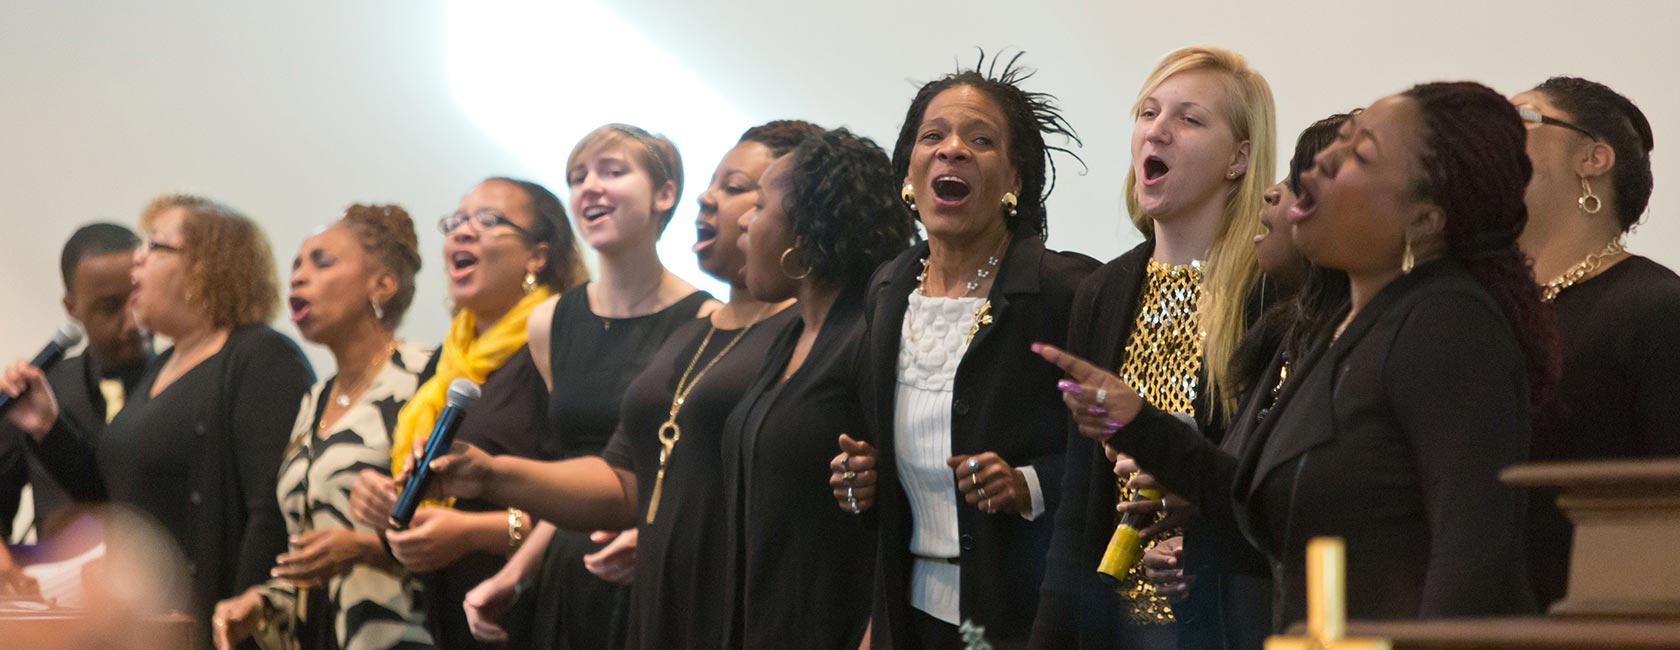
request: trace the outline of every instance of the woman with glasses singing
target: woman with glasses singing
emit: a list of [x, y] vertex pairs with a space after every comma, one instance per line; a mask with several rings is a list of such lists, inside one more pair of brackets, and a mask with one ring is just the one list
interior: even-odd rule
[[28, 390], [5, 416], [29, 435], [42, 462], [78, 501], [108, 500], [130, 506], [160, 523], [189, 561], [192, 603], [166, 603], [184, 609], [200, 627], [194, 637], [199, 648], [209, 646], [212, 605], [266, 579], [276, 556], [287, 551], [285, 527], [275, 500], [278, 468], [300, 400], [313, 382], [310, 367], [295, 344], [266, 325], [279, 307], [279, 284], [267, 238], [253, 221], [228, 206], [197, 196], [168, 195], [152, 200], [141, 216], [148, 243], [135, 257], [131, 306], [140, 325], [175, 342], [171, 348], [153, 359], [141, 381], [104, 431], [90, 437], [59, 417], [57, 403], [41, 372], [20, 361], [0, 378], [0, 390], [15, 397]]
[[457, 500], [452, 506], [422, 505], [406, 530], [387, 530], [397, 491], [390, 474], [403, 471], [411, 449], [428, 435], [444, 405], [448, 384], [461, 377], [482, 385], [482, 397], [461, 422], [456, 438], [504, 454], [539, 458], [544, 452], [544, 397], [540, 378], [526, 339], [526, 320], [538, 305], [558, 291], [578, 285], [587, 275], [559, 198], [539, 184], [507, 178], [490, 178], [464, 195], [456, 212], [440, 221], [449, 294], [457, 309], [445, 338], [412, 398], [394, 417], [391, 446], [391, 471], [363, 469], [351, 494], [352, 516], [383, 533], [392, 553], [407, 569], [421, 575], [428, 595], [427, 624], [439, 648], [481, 648], [473, 639], [460, 604], [467, 591], [500, 569], [530, 522], [519, 513], [474, 500]]
[[[1529, 219], [1519, 242], [1532, 259], [1535, 278], [1556, 311], [1562, 359], [1559, 396], [1563, 409], [1536, 422], [1532, 458], [1538, 461], [1576, 460], [1680, 455], [1680, 374], [1673, 369], [1680, 366], [1680, 276], [1653, 260], [1627, 252], [1623, 238], [1642, 218], [1653, 189], [1651, 156], [1654, 140], [1650, 123], [1634, 103], [1599, 82], [1558, 76], [1512, 98], [1527, 128], [1527, 149], [1534, 173], [1525, 196]], [[1542, 607], [1563, 596], [1571, 544], [1571, 526], [1555, 505], [1555, 492], [1542, 490], [1532, 493], [1527, 523], [1530, 582]]]

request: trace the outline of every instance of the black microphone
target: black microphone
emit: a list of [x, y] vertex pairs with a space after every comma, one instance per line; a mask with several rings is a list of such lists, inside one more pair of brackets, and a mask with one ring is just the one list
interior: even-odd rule
[[466, 413], [467, 408], [481, 396], [480, 386], [465, 378], [458, 378], [449, 385], [446, 406], [439, 414], [418, 466], [413, 467], [392, 511], [391, 519], [398, 529], [407, 528], [423, 498], [430, 477], [430, 465], [433, 460], [447, 453]]
[[[80, 342], [84, 338], [85, 330], [80, 324], [74, 321], [70, 321], [58, 329], [49, 343], [32, 359], [29, 364], [45, 372], [62, 359], [66, 350]], [[0, 413], [4, 413], [15, 402], [12, 396], [0, 392]]]

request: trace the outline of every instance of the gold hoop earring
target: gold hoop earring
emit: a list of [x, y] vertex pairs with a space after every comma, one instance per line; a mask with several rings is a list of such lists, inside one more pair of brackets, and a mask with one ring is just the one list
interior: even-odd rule
[[528, 271], [525, 275], [522, 282], [522, 289], [526, 295], [533, 293], [537, 283], [537, 279], [533, 272]]
[[383, 309], [379, 302], [375, 299], [370, 298], [369, 301], [376, 319], [380, 321], [384, 321], [384, 314]]
[[1403, 274], [1409, 274], [1413, 269], [1415, 265], [1415, 258], [1411, 240], [1408, 236], [1404, 242], [1404, 247], [1400, 270]]
[[1012, 219], [1018, 215], [1018, 199], [1015, 193], [1011, 192], [1006, 192], [1002, 198], [1002, 203], [1005, 208], [1005, 214]]
[[797, 275], [788, 272], [786, 266], [786, 260], [791, 253], [795, 252], [795, 248], [789, 247], [781, 255], [779, 259], [779, 269], [790, 279], [798, 281], [803, 280], [810, 276], [812, 270], [808, 267], [803, 274]]
[[1577, 202], [1581, 211], [1589, 215], [1596, 214], [1602, 209], [1602, 201], [1593, 191], [1587, 178], [1581, 178], [1582, 193]]
[[911, 211], [916, 211], [917, 207], [915, 201], [914, 188], [908, 181], [901, 189], [901, 200], [908, 206]]

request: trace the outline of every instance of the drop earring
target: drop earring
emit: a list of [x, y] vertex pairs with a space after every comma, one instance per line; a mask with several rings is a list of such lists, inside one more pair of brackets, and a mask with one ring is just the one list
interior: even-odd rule
[[1602, 207], [1602, 201], [1593, 191], [1587, 179], [1583, 177], [1581, 179], [1582, 193], [1577, 202], [1580, 209], [1583, 213], [1590, 215], [1598, 213]]
[[528, 271], [525, 275], [522, 282], [522, 289], [526, 295], [533, 293], [537, 282], [536, 278], [533, 272]]
[[383, 321], [384, 317], [384, 313], [382, 307], [379, 302], [375, 299], [370, 298], [369, 302], [376, 318], [376, 320]]
[[1403, 275], [1408, 274], [1412, 271], [1415, 265], [1415, 257], [1413, 252], [1411, 239], [1407, 237], [1404, 242], [1404, 246], [1400, 269]]

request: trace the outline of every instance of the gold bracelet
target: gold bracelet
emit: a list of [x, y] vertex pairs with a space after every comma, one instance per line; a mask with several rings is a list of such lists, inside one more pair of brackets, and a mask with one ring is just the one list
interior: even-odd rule
[[508, 543], [510, 548], [518, 549], [523, 543], [525, 538], [525, 512], [516, 508], [508, 508]]

